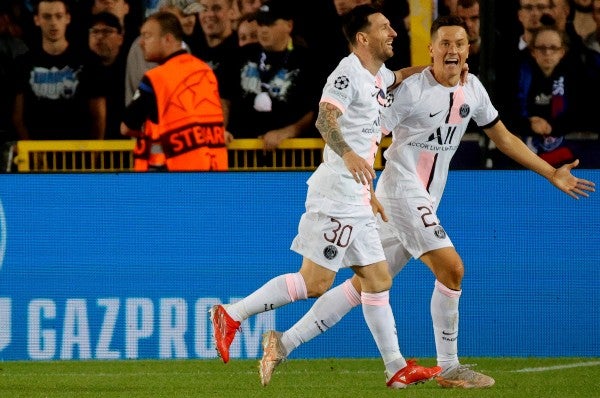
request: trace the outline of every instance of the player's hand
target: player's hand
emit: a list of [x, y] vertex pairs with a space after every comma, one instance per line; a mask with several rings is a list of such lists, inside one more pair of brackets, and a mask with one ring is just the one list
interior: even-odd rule
[[571, 174], [571, 170], [579, 165], [579, 161], [578, 159], [570, 163], [566, 164], [557, 169], [551, 179], [551, 183], [574, 199], [578, 199], [581, 197], [589, 197], [588, 192], [595, 192], [595, 184], [590, 181], [576, 177]]
[[348, 151], [343, 155], [343, 159], [347, 168], [350, 172], [356, 182], [364, 185], [368, 185], [372, 183], [376, 176], [375, 172], [371, 165], [363, 158], [361, 157], [353, 151]]
[[384, 222], [388, 222], [388, 218], [385, 212], [385, 210], [383, 206], [380, 201], [376, 198], [375, 194], [372, 191], [371, 197], [371, 201], [370, 201], [374, 215], [377, 216], [378, 212], [380, 214], [382, 219]]
[[467, 82], [468, 75], [469, 71], [469, 68], [468, 63], [465, 62], [462, 68], [460, 76], [460, 83], [461, 85], [465, 85]]

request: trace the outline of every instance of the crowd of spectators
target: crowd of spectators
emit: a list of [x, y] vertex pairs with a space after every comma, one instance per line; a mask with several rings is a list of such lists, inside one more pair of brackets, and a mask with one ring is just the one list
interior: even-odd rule
[[[394, 44], [395, 56], [385, 64], [392, 70], [411, 65], [408, 0], [281, 0], [280, 18], [275, 21], [259, 17], [262, 0], [2, 0], [0, 7], [0, 144], [29, 139], [128, 139], [120, 134], [119, 127], [125, 107], [131, 100], [144, 73], [156, 65], [145, 60], [139, 44], [140, 28], [146, 17], [159, 10], [172, 12], [179, 18], [185, 33], [183, 48], [211, 66], [217, 77], [225, 118], [228, 142], [237, 138], [263, 138], [265, 150], [274, 149], [286, 137], [318, 137], [314, 124], [315, 106], [326, 77], [348, 50], [340, 25], [341, 15], [359, 4], [370, 3], [380, 6], [398, 34]], [[494, 22], [496, 26], [494, 43], [498, 44], [494, 67], [496, 91], [501, 93], [496, 99], [507, 125], [526, 140], [532, 141], [532, 133], [547, 141], [562, 141], [571, 132], [600, 132], [592, 100], [600, 87], [600, 0], [513, 0]], [[470, 44], [469, 71], [477, 76], [481, 70], [480, 53], [487, 47], [480, 26], [480, 0], [439, 0], [436, 9], [438, 14], [455, 13], [467, 21]], [[539, 29], [549, 27], [558, 31], [561, 46], [537, 46], [533, 40]], [[493, 149], [481, 140], [479, 148], [488, 158], [482, 155], [481, 166], [502, 168], [515, 166], [492, 157]], [[561, 54], [551, 73], [543, 72], [543, 58]], [[540, 109], [545, 109], [545, 134], [535, 133]], [[569, 148], [577, 158], [579, 149], [569, 144]], [[599, 166], [584, 160], [583, 166]]]

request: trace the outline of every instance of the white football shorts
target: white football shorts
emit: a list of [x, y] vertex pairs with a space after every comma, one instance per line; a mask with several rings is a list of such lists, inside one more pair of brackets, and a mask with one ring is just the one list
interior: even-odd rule
[[425, 197], [393, 198], [377, 196], [388, 217], [388, 222], [383, 222], [378, 214], [379, 232], [383, 247], [390, 266], [391, 275], [396, 275], [406, 262], [406, 251], [417, 259], [425, 253], [437, 249], [448, 247], [453, 247], [453, 243], [442, 226], [436, 214], [435, 209], [430, 200]]
[[348, 204], [331, 200], [309, 187], [305, 204], [306, 210], [299, 221], [298, 232], [291, 245], [292, 250], [320, 265], [335, 272], [342, 268], [354, 266], [365, 266], [386, 260], [377, 229], [377, 221], [370, 206]]

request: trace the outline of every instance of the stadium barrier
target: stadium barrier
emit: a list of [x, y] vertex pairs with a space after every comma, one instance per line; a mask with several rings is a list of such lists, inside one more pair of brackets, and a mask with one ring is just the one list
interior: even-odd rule
[[77, 171], [86, 172], [109, 171], [107, 172], [130, 171], [133, 167], [133, 149], [135, 144], [135, 140], [26, 140], [16, 142], [16, 154], [14, 161], [19, 172], [72, 172]]
[[[18, 141], [11, 146], [16, 148], [16, 156], [12, 157], [12, 148], [4, 152], [7, 159], [2, 164], [3, 171], [10, 172], [12, 163], [16, 164], [16, 171], [24, 173], [31, 172], [126, 172], [133, 171], [133, 154], [134, 140], [52, 140], [50, 141]], [[312, 171], [320, 164], [323, 154], [324, 141], [320, 138], [294, 138], [283, 141], [276, 151], [263, 151], [261, 139], [237, 139], [228, 145], [229, 161], [229, 171]], [[450, 166], [451, 169], [474, 170], [478, 169], [505, 168], [500, 165], [488, 165], [489, 147], [485, 148], [486, 142], [478, 132], [468, 132], [462, 137], [462, 142]], [[580, 168], [600, 168], [600, 158], [597, 154], [600, 149], [600, 141], [598, 133], [590, 132], [573, 132], [566, 136], [574, 152], [580, 155]], [[384, 137], [375, 160], [375, 170], [382, 170], [385, 162], [383, 154], [391, 143], [391, 137]]]
[[[16, 142], [17, 154], [14, 159], [18, 172], [124, 172], [133, 170], [133, 151], [135, 140], [49, 140], [47, 141], [20, 141]], [[324, 142], [321, 138], [297, 138], [284, 140], [277, 150], [265, 152], [262, 147], [262, 139], [236, 139], [228, 146], [230, 170], [237, 171], [314, 170], [321, 162], [323, 152]], [[381, 149], [376, 156], [375, 169], [380, 170], [383, 166]], [[391, 142], [391, 138], [385, 137], [381, 148], [387, 148]]]
[[286, 139], [279, 146], [279, 148], [273, 151], [263, 151], [263, 141], [260, 139], [238, 139], [234, 140], [228, 145], [229, 165], [229, 169], [235, 171], [251, 171], [300, 170], [308, 171], [316, 169], [321, 162], [324, 145], [324, 141], [320, 138], [297, 138], [293, 139]]

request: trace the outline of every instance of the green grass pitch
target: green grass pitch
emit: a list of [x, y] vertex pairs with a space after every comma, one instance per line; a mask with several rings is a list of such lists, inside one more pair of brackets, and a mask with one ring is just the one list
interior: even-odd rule
[[[405, 390], [390, 390], [386, 388], [381, 359], [351, 359], [334, 358], [314, 360], [291, 359], [278, 367], [269, 386], [263, 388], [259, 382], [257, 360], [232, 360], [226, 365], [219, 360], [91, 361], [66, 361], [38, 362], [28, 361], [0, 362], [0, 398], [23, 397], [200, 397], [263, 397], [400, 397], [524, 397], [528, 398], [567, 397], [600, 397], [600, 358], [462, 358], [462, 363], [477, 364], [475, 368], [495, 378], [497, 384], [490, 389], [474, 390], [442, 389], [433, 381], [411, 386]], [[424, 359], [419, 362], [430, 367], [434, 364], [434, 359]]]

